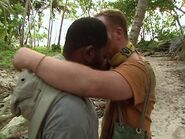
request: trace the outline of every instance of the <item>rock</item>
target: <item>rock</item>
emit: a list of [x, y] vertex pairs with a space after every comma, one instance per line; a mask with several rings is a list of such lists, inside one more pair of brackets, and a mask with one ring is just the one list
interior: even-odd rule
[[92, 101], [94, 105], [96, 113], [97, 113], [98, 118], [99, 118], [103, 117], [105, 109], [105, 108], [107, 101], [105, 99], [91, 98]]
[[[7, 127], [7, 123], [8, 125], [10, 121], [11, 121], [13, 117], [10, 111], [10, 93], [12, 92], [13, 88], [14, 87], [16, 83], [16, 79], [18, 78], [18, 72], [14, 71], [15, 70], [4, 69], [0, 69], [0, 124], [1, 122], [0, 127], [0, 133], [2, 133], [2, 128], [4, 131], [4, 127]], [[2, 138], [0, 135], [0, 139]]]
[[177, 38], [170, 41], [169, 53], [172, 53], [178, 51], [176, 50], [181, 50], [179, 49], [183, 46], [183, 42], [185, 38], [185, 36], [181, 38]]
[[146, 52], [142, 53], [144, 56], [149, 56], [153, 54], [152, 52]]
[[0, 120], [0, 124], [1, 122], [0, 127], [0, 131], [1, 133], [1, 129], [6, 125], [8, 124], [6, 123], [9, 123], [13, 117], [12, 114], [5, 114], [7, 115], [3, 114], [3, 116], [1, 113]]
[[181, 126], [177, 127], [175, 131], [174, 131], [172, 135], [174, 139], [185, 139], [185, 126]]
[[158, 45], [155, 49], [155, 51], [159, 52], [163, 52], [168, 51], [169, 48], [171, 43], [168, 41], [162, 41], [161, 43], [160, 41]]
[[19, 117], [15, 117], [2, 129], [0, 133], [0, 138], [1, 136], [8, 137], [9, 137], [16, 134], [17, 132], [21, 132], [27, 130], [28, 126], [28, 122], [22, 117], [21, 116]]

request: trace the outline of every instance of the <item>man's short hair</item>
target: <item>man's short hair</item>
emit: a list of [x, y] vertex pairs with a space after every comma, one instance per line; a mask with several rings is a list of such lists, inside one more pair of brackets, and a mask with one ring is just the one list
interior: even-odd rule
[[74, 21], [69, 28], [66, 35], [66, 38], [63, 51], [64, 55], [74, 51], [80, 48], [92, 45], [96, 48], [101, 48], [105, 46], [107, 42], [108, 38], [106, 28], [104, 24], [98, 19], [91, 17], [83, 17], [85, 18], [81, 18]]
[[95, 17], [99, 17], [102, 16], [106, 18], [109, 22], [110, 23], [112, 24], [110, 25], [117, 25], [121, 27], [122, 27], [122, 28], [124, 32], [125, 37], [128, 39], [127, 27], [127, 23], [125, 15], [119, 10], [115, 9], [107, 9], [105, 10], [104, 10], [96, 14]]

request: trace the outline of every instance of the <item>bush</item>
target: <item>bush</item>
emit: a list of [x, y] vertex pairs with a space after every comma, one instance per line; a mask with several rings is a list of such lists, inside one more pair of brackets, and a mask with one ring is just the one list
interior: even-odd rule
[[59, 51], [55, 51], [51, 50], [47, 47], [41, 46], [43, 47], [35, 47], [34, 50], [36, 50], [38, 52], [42, 53], [46, 55], [53, 56], [59, 54], [61, 54], [61, 50]]
[[[16, 52], [20, 47], [17, 48], [13, 47], [10, 48], [10, 47], [3, 44], [4, 45], [0, 45], [0, 67], [3, 68], [13, 68], [12, 61], [13, 58]], [[35, 50], [39, 52], [49, 56], [52, 56], [56, 55], [61, 54], [61, 51], [59, 52], [54, 51], [56, 52], [51, 51], [53, 50], [48, 49], [48, 47], [36, 47], [32, 50]]]
[[16, 51], [18, 50], [14, 48], [11, 49], [7, 48], [9, 49], [1, 48], [0, 53], [0, 67], [7, 68], [12, 68], [13, 67], [12, 64], [12, 60], [14, 56]]
[[136, 46], [139, 50], [141, 52], [150, 52], [155, 51], [158, 45], [158, 42], [154, 41], [143, 41], [139, 42]]
[[51, 47], [53, 52], [61, 52], [61, 48], [60, 45], [52, 44]]
[[6, 44], [3, 40], [0, 39], [0, 49], [1, 51], [9, 49], [11, 49], [12, 45], [10, 45]]

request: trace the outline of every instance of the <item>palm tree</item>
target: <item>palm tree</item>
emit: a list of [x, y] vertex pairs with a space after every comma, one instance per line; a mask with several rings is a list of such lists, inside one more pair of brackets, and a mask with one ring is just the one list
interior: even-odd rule
[[135, 15], [134, 20], [132, 25], [130, 34], [129, 38], [131, 42], [135, 45], [137, 42], [141, 27], [143, 23], [143, 21], [145, 17], [145, 13], [147, 9], [148, 4], [148, 0], [139, 0], [137, 6]]
[[[60, 0], [50, 0], [50, 17], [49, 21], [48, 34], [48, 39], [47, 44], [48, 48], [50, 48], [51, 42], [51, 38], [53, 26], [53, 22], [55, 14], [55, 12], [54, 14], [55, 10], [59, 12], [63, 9], [64, 11], [64, 5], [63, 7], [60, 3]], [[67, 6], [67, 2], [66, 0], [66, 4]]]
[[53, 19], [53, 0], [51, 0], [50, 3], [50, 15], [49, 22], [48, 33], [48, 37], [47, 44], [48, 48], [50, 48], [51, 38], [52, 33]]
[[63, 10], [62, 16], [61, 19], [60, 28], [59, 32], [58, 41], [57, 45], [60, 46], [60, 42], [61, 38], [62, 29], [64, 18], [65, 13], [67, 9], [67, 4], [68, 0], [66, 0], [65, 3]]
[[22, 28], [20, 34], [20, 46], [23, 47], [24, 43], [24, 28], [26, 21], [26, 17], [28, 13], [28, 17], [29, 16], [28, 12], [29, 14], [29, 10], [30, 0], [26, 0], [25, 7], [25, 9], [23, 19]]

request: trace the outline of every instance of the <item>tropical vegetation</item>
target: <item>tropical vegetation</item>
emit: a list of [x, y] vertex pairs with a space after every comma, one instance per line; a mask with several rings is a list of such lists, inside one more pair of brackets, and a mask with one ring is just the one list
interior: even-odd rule
[[[11, 63], [11, 59], [16, 50], [20, 47], [28, 47], [39, 50], [41, 49], [45, 51], [46, 53], [51, 54], [50, 52], [55, 51], [61, 52], [61, 32], [63, 31], [64, 21], [67, 19], [74, 20], [80, 17], [87, 16], [91, 16], [102, 9], [109, 8], [116, 8], [122, 11], [126, 16], [128, 21], [129, 29], [129, 35], [130, 39], [139, 49], [143, 51], [148, 50], [156, 50], [160, 46], [161, 42], [168, 42], [176, 38], [182, 39], [182, 43], [179, 55], [181, 59], [185, 58], [185, 44], [184, 46], [185, 39], [184, 35], [185, 29], [185, 25], [181, 22], [185, 13], [185, 0], [113, 0], [115, 1], [107, 0], [0, 0], [0, 66], [5, 66], [10, 67], [7, 63]], [[52, 36], [52, 32], [54, 28], [54, 21], [59, 18], [60, 20], [60, 24], [59, 33], [57, 36], [57, 43], [55, 44], [51, 42]], [[49, 16], [48, 27], [44, 27], [43, 22], [43, 18], [46, 11], [49, 11]], [[45, 47], [41, 45], [43, 41], [47, 42]], [[7, 56], [9, 60], [5, 60]], [[36, 48], [42, 46], [42, 48]]]

